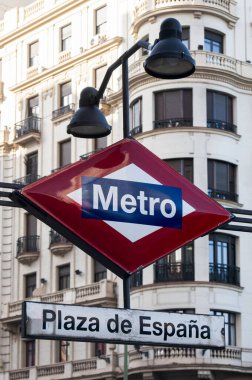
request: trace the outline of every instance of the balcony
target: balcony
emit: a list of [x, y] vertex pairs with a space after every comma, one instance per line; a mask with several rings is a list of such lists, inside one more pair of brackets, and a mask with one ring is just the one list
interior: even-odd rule
[[200, 18], [203, 13], [207, 13], [222, 19], [227, 22], [227, 23], [230, 28], [234, 27], [234, 26], [238, 19], [236, 15], [236, 5], [234, 1], [230, 0], [154, 0], [140, 0], [136, 6], [133, 11], [133, 22], [132, 26], [134, 35], [138, 33], [139, 29], [144, 22], [148, 23], [150, 19], [158, 16], [164, 14], [164, 12], [174, 12], [189, 11], [194, 13], [195, 17]]
[[64, 362], [47, 365], [30, 367], [22, 369], [11, 370], [9, 374], [9, 380], [14, 380], [23, 379], [32, 380], [40, 378], [40, 377], [46, 380], [65, 378], [72, 379], [77, 378], [75, 379], [85, 378], [99, 380], [102, 378], [114, 378], [113, 375], [116, 367], [117, 359], [117, 354], [113, 352], [109, 354], [111, 355], [106, 355], [105, 358], [94, 357], [86, 359], [75, 361]]
[[19, 178], [13, 181], [15, 183], [19, 184], [24, 185], [24, 186], [32, 183], [36, 181], [40, 178], [42, 177], [36, 174], [27, 174], [26, 176]]
[[153, 127], [155, 130], [158, 129], [175, 128], [192, 127], [193, 125], [192, 119], [188, 118], [170, 118], [172, 119], [158, 120], [154, 121], [153, 123]]
[[41, 123], [42, 119], [36, 116], [30, 116], [24, 120], [19, 122], [15, 124], [15, 142], [19, 144], [20, 145], [24, 145], [32, 141], [39, 142], [40, 138]]
[[194, 265], [192, 264], [175, 263], [171, 264], [167, 263], [158, 263], [158, 262], [154, 264], [154, 283], [165, 282], [187, 281], [194, 281]]
[[211, 128], [215, 129], [222, 130], [229, 132], [231, 132], [237, 134], [237, 126], [231, 123], [225, 121], [217, 120], [207, 120], [207, 128]]
[[224, 200], [235, 202], [237, 203], [238, 201], [238, 195], [235, 193], [222, 190], [214, 189], [210, 188], [209, 190], [208, 188], [208, 196], [215, 199], [220, 200]]
[[222, 264], [211, 264], [213, 263], [209, 264], [209, 281], [230, 284], [240, 286], [240, 268], [235, 266]]
[[36, 235], [32, 235], [34, 236], [26, 236], [18, 238], [17, 243], [17, 253], [16, 257], [20, 263], [28, 265], [37, 260], [39, 256], [40, 250], [39, 252], [39, 247], [40, 237]]
[[50, 242], [49, 247], [51, 251], [54, 255], [61, 255], [61, 256], [68, 252], [72, 250], [73, 246], [74, 245], [70, 242], [64, 237], [55, 231], [54, 230], [50, 230]]
[[[209, 368], [214, 368], [215, 375], [220, 379], [225, 377], [222, 371], [226, 372], [227, 367], [231, 370], [235, 371], [238, 367], [240, 371], [246, 373], [247, 369], [247, 364], [242, 364], [242, 358], [243, 354], [246, 355], [246, 350], [242, 351], [240, 347], [227, 346], [225, 349], [211, 349], [205, 350], [186, 347], [156, 347], [140, 346], [138, 350], [134, 350], [130, 349], [129, 354], [129, 371], [132, 375], [138, 372], [140, 368], [148, 370], [151, 362], [151, 370], [158, 373], [162, 370], [163, 378], [173, 378], [174, 370], [178, 376], [178, 371], [180, 371], [181, 378], [184, 378], [183, 374], [187, 371], [188, 376], [191, 378], [202, 378], [195, 376], [195, 373], [199, 368], [208, 372]], [[119, 366], [123, 365], [123, 357], [119, 357]], [[242, 375], [237, 374], [237, 379]], [[190, 372], [191, 371], [192, 377], [190, 377]], [[251, 355], [251, 350], [249, 350]]]
[[75, 111], [75, 104], [72, 103], [65, 106], [61, 107], [58, 109], [53, 111], [52, 114], [52, 119], [53, 121], [57, 120], [58, 121], [68, 116], [72, 115]]
[[[99, 282], [91, 284], [76, 288], [70, 288], [59, 291], [56, 292], [29, 298], [29, 302], [30, 301], [53, 303], [78, 304], [82, 304], [88, 306], [92, 306], [117, 307], [116, 283], [112, 281], [104, 279]], [[21, 319], [22, 307], [22, 302], [25, 300], [20, 300], [4, 305], [1, 315], [1, 323], [11, 323], [14, 321], [18, 321]]]

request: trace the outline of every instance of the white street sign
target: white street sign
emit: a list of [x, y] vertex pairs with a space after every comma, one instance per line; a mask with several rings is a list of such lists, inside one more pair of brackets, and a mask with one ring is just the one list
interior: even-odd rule
[[176, 346], [207, 347], [224, 347], [224, 317], [220, 316], [214, 316], [187, 314], [170, 313], [164, 312], [128, 309], [117, 309], [97, 307], [89, 307], [74, 305], [53, 304], [34, 302], [23, 302], [22, 329], [22, 337], [27, 338], [52, 339], [61, 339], [87, 341], [98, 341], [137, 344]]

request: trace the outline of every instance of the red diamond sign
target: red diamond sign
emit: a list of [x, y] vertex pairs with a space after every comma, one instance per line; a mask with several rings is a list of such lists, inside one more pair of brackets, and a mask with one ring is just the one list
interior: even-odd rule
[[53, 174], [23, 188], [21, 192], [23, 197], [27, 199], [34, 205], [59, 223], [89, 246], [95, 254], [95, 258], [104, 258], [108, 268], [112, 270], [119, 275], [132, 273], [152, 263], [158, 259], [227, 222], [231, 219], [230, 213], [170, 167], [164, 162], [135, 140], [125, 139], [95, 154], [84, 160], [79, 161]]

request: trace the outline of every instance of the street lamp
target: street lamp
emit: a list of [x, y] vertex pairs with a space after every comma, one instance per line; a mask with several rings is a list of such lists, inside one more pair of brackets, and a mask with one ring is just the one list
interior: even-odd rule
[[79, 108], [73, 116], [67, 128], [67, 133], [80, 138], [97, 138], [106, 136], [110, 134], [112, 128], [107, 122], [102, 112], [98, 107], [113, 71], [122, 64], [123, 100], [123, 123], [124, 137], [128, 137], [129, 133], [129, 99], [128, 76], [128, 58], [141, 48], [147, 49], [151, 52], [144, 63], [144, 70], [150, 75], [157, 78], [166, 79], [178, 79], [186, 77], [192, 74], [195, 70], [195, 63], [188, 50], [181, 40], [182, 36], [182, 29], [180, 24], [175, 18], [168, 18], [162, 22], [160, 29], [159, 38], [154, 43], [152, 47], [147, 41], [140, 40], [127, 51], [116, 61], [108, 68], [100, 87], [98, 91], [90, 86], [81, 91], [79, 103]]
[[[122, 92], [123, 114], [123, 137], [127, 138], [130, 132], [129, 117], [129, 92], [128, 69], [128, 58], [141, 48], [144, 48], [150, 51], [149, 55], [144, 63], [144, 68], [147, 74], [157, 78], [166, 79], [178, 79], [186, 77], [192, 74], [195, 70], [195, 63], [188, 50], [181, 40], [182, 36], [182, 29], [180, 24], [175, 18], [168, 18], [162, 22], [160, 29], [159, 38], [155, 41], [153, 46], [146, 41], [140, 40], [120, 57], [108, 68], [98, 91], [90, 86], [81, 91], [79, 103], [79, 108], [73, 116], [67, 128], [67, 133], [80, 138], [98, 138], [110, 135], [112, 127], [107, 122], [102, 112], [98, 107], [113, 71], [122, 64]], [[123, 277], [123, 287], [124, 309], [130, 309], [130, 275]], [[124, 380], [128, 380], [128, 370], [127, 347], [125, 345], [124, 358]]]

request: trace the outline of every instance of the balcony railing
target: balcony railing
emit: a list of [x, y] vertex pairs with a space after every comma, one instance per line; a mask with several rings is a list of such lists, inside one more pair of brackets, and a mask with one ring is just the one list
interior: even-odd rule
[[169, 119], [159, 120], [155, 120], [153, 123], [154, 130], [155, 129], [174, 128], [185, 127], [191, 127], [193, 126], [191, 118], [171, 118]]
[[215, 189], [209, 188], [208, 191], [208, 195], [212, 198], [218, 199], [221, 200], [227, 200], [235, 202], [238, 202], [238, 195], [235, 193], [222, 190]]
[[209, 280], [213, 282], [218, 282], [236, 285], [240, 286], [240, 268], [235, 266], [222, 264], [216, 264], [210, 263], [209, 266]]
[[143, 273], [141, 269], [140, 271], [138, 271], [131, 275], [130, 280], [130, 286], [131, 288], [140, 286], [142, 285], [142, 281]]
[[17, 256], [16, 256], [19, 261], [24, 264], [28, 264], [28, 265], [37, 259], [39, 255], [39, 247], [40, 237], [36, 235], [32, 235], [30, 236], [26, 236], [18, 238], [17, 243]]
[[19, 178], [13, 181], [13, 182], [18, 184], [27, 185], [32, 183], [36, 181], [40, 178], [42, 177], [36, 174], [27, 174], [26, 176]]
[[71, 242], [57, 232], [53, 230], [50, 230], [50, 240], [49, 247], [52, 253], [56, 255], [62, 255], [68, 252], [72, 249], [73, 245]]
[[142, 125], [137, 126], [135, 127], [130, 130], [130, 135], [133, 136], [137, 134], [142, 133]]
[[66, 114], [70, 113], [74, 113], [75, 109], [75, 104], [73, 103], [71, 103], [67, 105], [59, 108], [59, 109], [53, 111], [52, 114], [52, 120], [53, 120], [60, 117], [64, 116]]
[[41, 127], [41, 121], [42, 119], [36, 116], [31, 116], [29, 117], [28, 117], [24, 120], [17, 123], [15, 125], [16, 132], [15, 139], [18, 139], [23, 137], [31, 133], [40, 133]]
[[225, 121], [217, 120], [209, 120], [211, 119], [207, 120], [207, 128], [211, 128], [215, 129], [224, 130], [230, 132], [237, 133], [237, 126], [231, 123]]
[[193, 264], [173, 263], [175, 264], [163, 263], [155, 263], [154, 266], [154, 281], [155, 283], [159, 282], [180, 281], [193, 281], [194, 279], [194, 266]]

